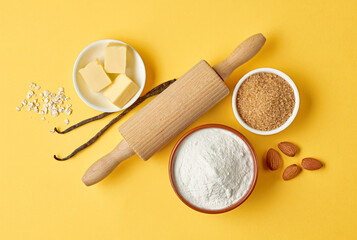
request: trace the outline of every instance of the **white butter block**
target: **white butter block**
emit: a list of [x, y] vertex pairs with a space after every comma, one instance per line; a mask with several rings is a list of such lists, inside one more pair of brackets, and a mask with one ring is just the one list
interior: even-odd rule
[[102, 65], [98, 59], [95, 60], [89, 63], [83, 68], [79, 70], [79, 72], [85, 81], [93, 91], [98, 92], [100, 91], [112, 83], [111, 79], [108, 76], [104, 70]]
[[121, 108], [123, 108], [138, 91], [140, 89], [138, 85], [134, 82], [125, 74], [119, 74], [111, 85], [104, 90], [103, 95], [107, 97], [112, 103]]
[[126, 62], [127, 48], [125, 45], [111, 44], [110, 44], [106, 47], [105, 52], [105, 56], [104, 67], [107, 73], [125, 73], [126, 66]]

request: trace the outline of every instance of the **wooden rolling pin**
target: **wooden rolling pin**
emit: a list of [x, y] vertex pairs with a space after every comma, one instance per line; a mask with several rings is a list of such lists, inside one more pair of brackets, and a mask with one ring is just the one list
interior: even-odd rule
[[224, 82], [235, 69], [255, 56], [264, 44], [266, 39], [262, 34], [256, 34], [247, 39], [237, 47], [229, 57], [212, 68], [206, 61], [202, 60], [174, 83], [139, 111], [122, 125], [119, 130], [124, 138], [112, 151], [97, 161], [87, 170], [82, 179], [85, 184], [89, 186], [98, 182], [107, 176], [118, 164], [136, 153], [142, 160], [147, 160], [156, 152], [163, 147], [190, 125], [229, 94], [229, 90]]

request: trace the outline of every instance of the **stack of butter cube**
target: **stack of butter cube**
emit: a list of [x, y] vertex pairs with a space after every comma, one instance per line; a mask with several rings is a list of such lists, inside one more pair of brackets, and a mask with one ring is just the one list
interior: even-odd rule
[[[123, 108], [138, 91], [140, 87], [126, 75], [126, 71], [127, 47], [124, 45], [111, 43], [106, 46], [105, 53], [104, 68], [101, 62], [97, 59], [89, 63], [83, 68], [79, 70], [79, 72], [85, 81], [92, 90], [96, 92], [101, 92], [106, 97], [114, 104], [120, 108]], [[108, 75], [108, 73], [117, 74], [113, 81]]]

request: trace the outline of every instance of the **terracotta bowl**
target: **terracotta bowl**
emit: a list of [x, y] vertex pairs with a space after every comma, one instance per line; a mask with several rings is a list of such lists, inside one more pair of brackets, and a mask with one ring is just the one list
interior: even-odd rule
[[[249, 197], [253, 190], [256, 184], [258, 173], [258, 163], [256, 154], [251, 144], [241, 133], [234, 129], [224, 125], [216, 124], [208, 124], [206, 125], [202, 125], [195, 128], [191, 130], [186, 133], [180, 138], [176, 144], [173, 149], [170, 157], [169, 168], [169, 175], [171, 184], [176, 194], [180, 199], [184, 203], [191, 208], [195, 210], [203, 213], [212, 214], [222, 213], [227, 212], [239, 206]], [[197, 131], [206, 128], [219, 128], [230, 131], [236, 135], [244, 141], [247, 145], [250, 151], [251, 155], [253, 159], [254, 169], [254, 173], [252, 183], [249, 189], [245, 195], [241, 199], [235, 203], [225, 208], [216, 210], [203, 209], [193, 205], [182, 196], [178, 190], [175, 183], [174, 172], [174, 164], [175, 154], [178, 148], [183, 141], [187, 137], [191, 134]]]

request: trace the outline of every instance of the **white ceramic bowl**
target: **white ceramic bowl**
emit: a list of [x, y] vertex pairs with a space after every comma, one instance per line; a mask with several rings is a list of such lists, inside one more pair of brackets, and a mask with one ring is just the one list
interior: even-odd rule
[[[233, 110], [235, 116], [240, 124], [247, 130], [256, 134], [263, 135], [270, 135], [275, 134], [280, 132], [286, 128], [292, 123], [296, 116], [299, 108], [299, 102], [300, 102], [298, 89], [294, 83], [289, 76], [282, 72], [278, 70], [270, 68], [260, 68], [249, 72], [241, 78], [235, 87], [232, 98], [232, 102]], [[295, 105], [292, 114], [289, 118], [284, 124], [277, 128], [269, 131], [263, 131], [255, 129], [249, 126], [243, 121], [238, 112], [236, 102], [238, 90], [244, 81], [250, 76], [256, 73], [260, 73], [261, 72], [266, 72], [275, 74], [281, 77], [289, 83], [293, 90], [295, 98]]]
[[[74, 67], [73, 72], [73, 76], [74, 86], [80, 98], [89, 106], [99, 111], [106, 112], [115, 112], [120, 111], [127, 108], [131, 105], [138, 99], [142, 92], [144, 88], [146, 80], [146, 73], [144, 64], [142, 59], [135, 49], [129, 45], [123, 42], [116, 40], [108, 39], [100, 40], [93, 43], [88, 46], [81, 52], [76, 61]], [[77, 71], [82, 68], [90, 62], [98, 58], [104, 64], [105, 51], [105, 47], [110, 43], [118, 43], [122, 44], [127, 45], [127, 66], [126, 73], [133, 81], [137, 83], [140, 88], [134, 97], [122, 108], [120, 108], [113, 104], [105, 97], [101, 93], [97, 93], [91, 90]]]

